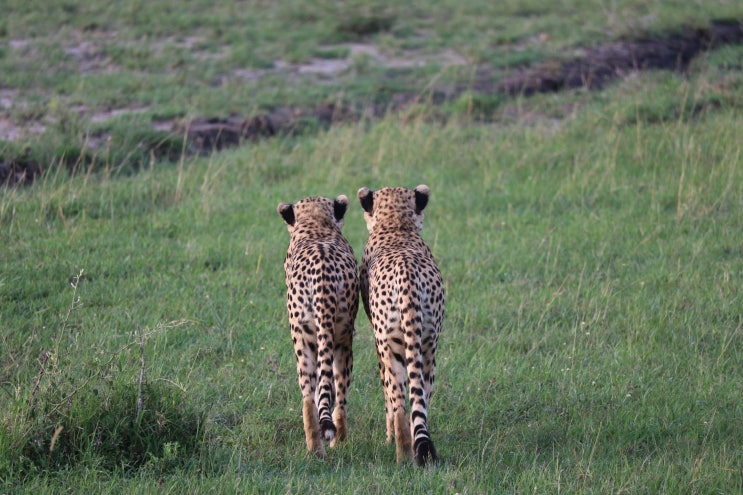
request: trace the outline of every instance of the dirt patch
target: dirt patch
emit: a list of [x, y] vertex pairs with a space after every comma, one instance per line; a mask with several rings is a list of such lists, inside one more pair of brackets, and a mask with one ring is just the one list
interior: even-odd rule
[[40, 165], [37, 161], [31, 159], [23, 158], [7, 161], [0, 157], [0, 186], [8, 186], [29, 185], [42, 176], [42, 169]]
[[0, 109], [10, 109], [13, 105], [13, 101], [16, 96], [16, 92], [11, 90], [0, 90]]
[[[172, 131], [188, 136], [188, 149], [192, 152], [204, 154], [230, 147], [240, 145], [244, 142], [281, 135], [296, 135], [318, 127], [326, 128], [333, 124], [358, 120], [363, 113], [350, 105], [343, 105], [328, 103], [305, 109], [283, 106], [266, 113], [248, 117], [236, 115], [224, 119], [218, 118], [198, 118], [188, 122], [176, 124]], [[376, 116], [381, 115], [384, 110], [380, 107], [369, 106], [366, 112]]]
[[99, 46], [89, 41], [80, 41], [74, 45], [68, 46], [63, 48], [64, 53], [75, 61], [78, 71], [83, 74], [100, 73], [106, 72], [111, 73], [121, 69], [112, 62], [109, 56], [105, 54]]
[[[632, 72], [644, 70], [686, 70], [691, 60], [700, 53], [727, 44], [738, 44], [743, 42], [743, 26], [740, 21], [721, 20], [712, 22], [708, 28], [673, 34], [667, 36], [620, 43], [610, 43], [589, 49], [584, 57], [557, 64], [553, 62], [544, 63], [534, 68], [524, 69], [494, 85], [494, 90], [510, 95], [531, 95], [537, 93], [552, 92], [583, 87], [592, 90], [601, 89], [614, 80], [623, 77]], [[483, 84], [487, 89], [492, 82]]]
[[422, 67], [433, 64], [442, 68], [466, 65], [470, 62], [466, 58], [450, 49], [435, 53], [424, 54], [416, 50], [407, 50], [400, 54], [395, 55], [387, 53], [374, 44], [357, 42], [318, 47], [320, 52], [346, 52], [347, 56], [339, 57], [312, 57], [308, 61], [300, 63], [290, 63], [283, 60], [275, 60], [272, 68], [264, 69], [237, 69], [232, 74], [241, 79], [252, 81], [258, 80], [268, 75], [315, 76], [321, 80], [331, 80], [351, 71], [356, 66], [367, 64], [388, 69], [404, 69]]

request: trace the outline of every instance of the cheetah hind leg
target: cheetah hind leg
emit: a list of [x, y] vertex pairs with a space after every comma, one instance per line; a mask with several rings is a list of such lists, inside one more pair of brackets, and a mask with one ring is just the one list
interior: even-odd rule
[[395, 436], [396, 444], [397, 463], [400, 464], [411, 459], [412, 455], [412, 438], [408, 421], [404, 408], [398, 408], [394, 415]]
[[[337, 443], [345, 441], [347, 434], [347, 421], [346, 398], [346, 394], [348, 382], [341, 381], [335, 386], [336, 398], [336, 404], [332, 414], [333, 422], [333, 438], [329, 439], [331, 448], [335, 447]], [[336, 376], [339, 376], [339, 370], [336, 370]]]
[[330, 443], [330, 447], [332, 448], [336, 446], [337, 442], [342, 442], [346, 439], [347, 433], [347, 415], [345, 410], [341, 410], [340, 408], [336, 408], [333, 413], [333, 418], [336, 430], [333, 438]]
[[335, 436], [330, 443], [330, 448], [335, 447], [337, 443], [345, 441], [347, 434], [347, 394], [351, 379], [353, 367], [353, 356], [351, 348], [352, 344], [351, 339], [354, 332], [354, 328], [351, 324], [346, 330], [344, 335], [350, 337], [346, 339], [338, 338], [334, 351], [333, 369], [335, 380], [334, 388], [335, 398], [335, 406], [332, 417], [336, 429]]
[[393, 440], [394, 436], [394, 417], [391, 413], [391, 406], [387, 405], [386, 408], [386, 444], [391, 444]]
[[307, 449], [321, 459], [326, 459], [326, 454], [320, 432], [320, 427], [317, 410], [316, 406], [311, 398], [307, 398], [303, 400], [303, 418]]
[[379, 364], [382, 387], [383, 387], [385, 406], [386, 434], [386, 444], [391, 444], [394, 437], [394, 428], [393, 401], [385, 385], [384, 370], [381, 360]]

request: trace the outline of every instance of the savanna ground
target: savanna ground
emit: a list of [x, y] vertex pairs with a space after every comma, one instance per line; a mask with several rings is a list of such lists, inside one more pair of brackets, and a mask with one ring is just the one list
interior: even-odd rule
[[[740, 2], [532, 1], [417, 2], [392, 6], [377, 2], [138, 2], [8, 1], [0, 21], [0, 174], [6, 185], [0, 198], [0, 493], [220, 492], [283, 493], [736, 493], [743, 491], [743, 338], [743, 203], [742, 156], [743, 56]], [[428, 184], [433, 192], [423, 232], [446, 277], [448, 304], [431, 415], [431, 432], [443, 462], [431, 470], [396, 465], [394, 448], [384, 444], [384, 411], [370, 328], [363, 314], [358, 318], [348, 440], [321, 462], [304, 452], [299, 393], [283, 303], [282, 261], [288, 238], [275, 204], [313, 194], [354, 196], [359, 186]], [[360, 255], [366, 236], [360, 207], [354, 201], [343, 231]]]

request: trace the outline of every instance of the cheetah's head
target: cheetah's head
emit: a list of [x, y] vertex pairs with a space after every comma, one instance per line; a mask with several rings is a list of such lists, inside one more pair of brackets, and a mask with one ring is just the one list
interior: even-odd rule
[[377, 225], [382, 227], [400, 230], [408, 230], [413, 229], [418, 233], [422, 228], [425, 208], [430, 196], [430, 190], [428, 186], [422, 184], [411, 190], [403, 187], [387, 187], [374, 191], [364, 187], [360, 189], [357, 194], [360, 203], [364, 211], [364, 216], [368, 231], [371, 233]]
[[349, 203], [348, 198], [344, 195], [340, 195], [334, 200], [322, 197], [309, 197], [292, 204], [283, 202], [278, 204], [277, 210], [286, 223], [288, 231], [292, 234], [299, 226], [310, 228], [337, 228], [340, 232], [344, 223], [344, 217]]

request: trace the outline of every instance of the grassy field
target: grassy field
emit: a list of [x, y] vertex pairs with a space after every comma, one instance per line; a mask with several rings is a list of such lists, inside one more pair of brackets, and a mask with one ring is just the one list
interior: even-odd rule
[[[105, 1], [56, 3], [54, 15], [38, 16], [39, 2], [13, 2], [0, 24], [0, 96], [4, 120], [18, 126], [43, 125], [43, 132], [27, 131], [0, 145], [5, 155], [35, 147], [44, 149], [46, 174], [29, 187], [3, 188], [0, 202], [0, 493], [461, 493], [740, 493], [743, 489], [743, 282], [743, 144], [739, 134], [743, 99], [743, 48], [731, 45], [697, 57], [685, 73], [654, 71], [629, 74], [599, 93], [578, 90], [502, 100], [484, 120], [466, 97], [443, 107], [416, 105], [394, 114], [306, 134], [259, 141], [206, 156], [184, 155], [173, 161], [143, 160], [137, 173], [123, 173], [127, 149], [159, 119], [249, 112], [251, 108], [345, 97], [373, 98], [382, 80], [417, 88], [466, 68], [416, 67], [392, 75], [380, 59], [354, 59], [350, 70], [326, 80], [276, 70], [278, 59], [301, 65], [320, 57], [346, 58], [349, 41], [376, 45], [390, 58], [457, 51], [476, 64], [518, 54], [511, 64], [548, 60], [585, 45], [743, 13], [734, 2], [502, 2], [501, 12], [485, 2], [417, 2], [408, 7], [320, 3], [312, 10], [297, 2], [144, 2], [119, 13]], [[442, 462], [432, 470], [396, 465], [394, 447], [384, 444], [384, 408], [370, 326], [362, 312], [358, 318], [349, 412], [349, 440], [322, 462], [305, 453], [300, 398], [285, 311], [282, 261], [289, 238], [275, 205], [310, 195], [354, 197], [358, 187], [429, 184], [432, 192], [423, 233], [439, 263], [447, 286], [447, 311], [430, 414], [431, 432]], [[97, 168], [70, 176], [57, 150], [76, 149], [102, 128], [120, 130], [119, 150], [101, 159]], [[353, 199], [344, 231], [359, 256], [367, 236], [360, 205]], [[84, 46], [104, 58], [77, 58], [69, 47]], [[237, 69], [267, 71], [255, 80], [234, 75]]]
[[[281, 106], [302, 107], [341, 102], [389, 106], [401, 92], [426, 97], [436, 88], [471, 85], [483, 71], [495, 82], [522, 66], [546, 60], [569, 60], [596, 44], [679, 31], [692, 33], [719, 18], [740, 19], [742, 10], [735, 0], [692, 2], [685, 1], [589, 0], [550, 3], [539, 0], [473, 1], [420, 1], [397, 5], [375, 0], [341, 2], [296, 0], [231, 2], [206, 0], [135, 2], [123, 7], [107, 0], [57, 2], [5, 0], [0, 27], [0, 158], [26, 157], [43, 163], [60, 162], [72, 169], [81, 165], [132, 171], [146, 166], [152, 157], [177, 159], [182, 147], [182, 131], [193, 118], [219, 118], [260, 113]], [[489, 112], [500, 106], [500, 99], [489, 94], [479, 102]]]

